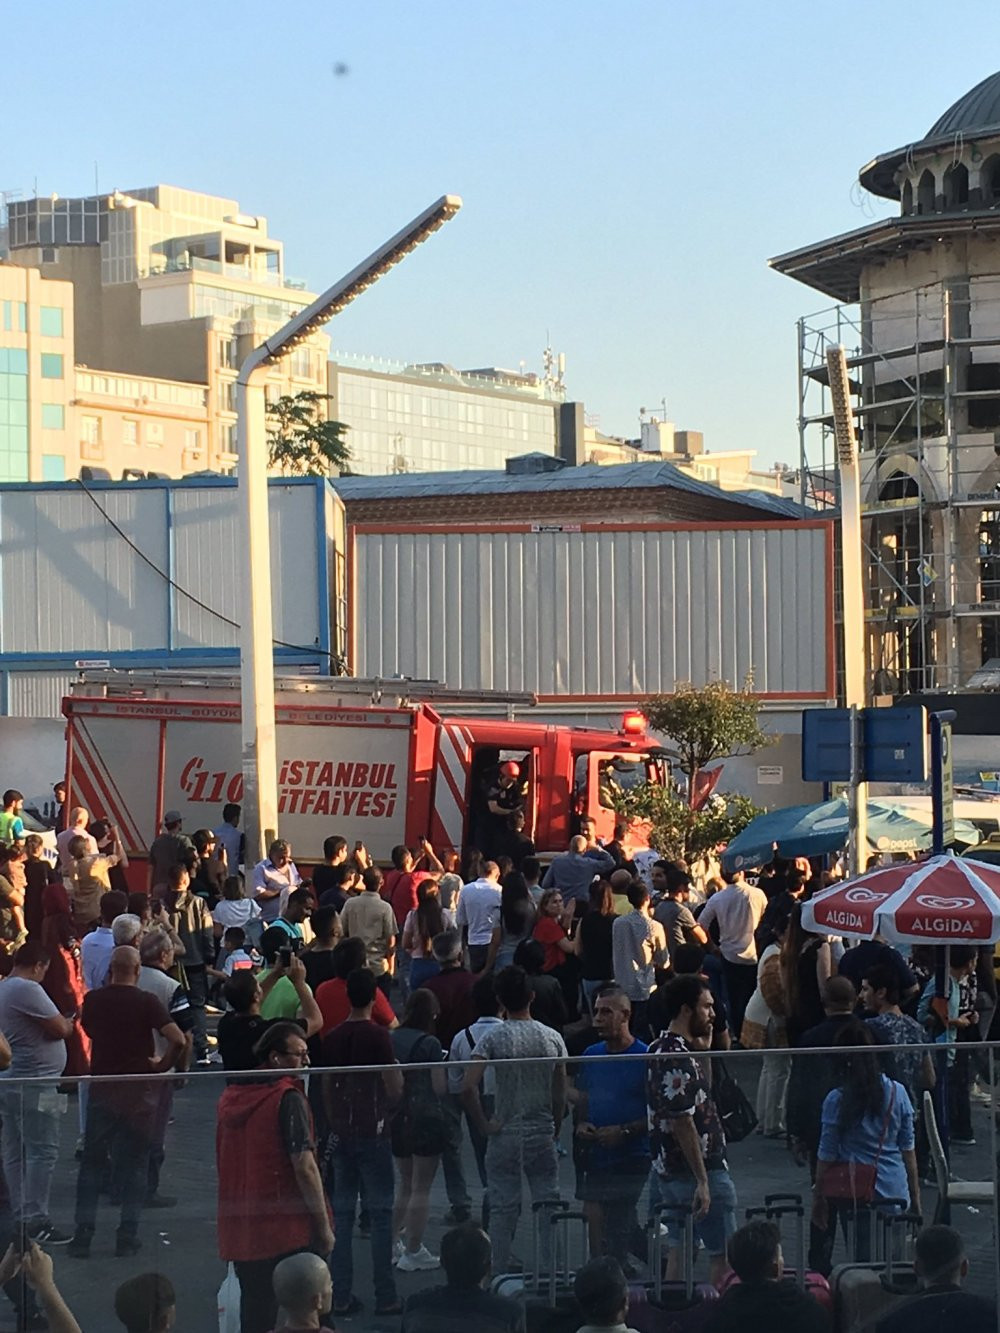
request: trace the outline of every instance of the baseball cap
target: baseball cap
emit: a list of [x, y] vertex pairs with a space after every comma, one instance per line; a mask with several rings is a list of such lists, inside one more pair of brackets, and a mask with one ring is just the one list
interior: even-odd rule
[[170, 825], [182, 822], [182, 816], [180, 812], [176, 810], [169, 810], [164, 814], [163, 821], [165, 825]]

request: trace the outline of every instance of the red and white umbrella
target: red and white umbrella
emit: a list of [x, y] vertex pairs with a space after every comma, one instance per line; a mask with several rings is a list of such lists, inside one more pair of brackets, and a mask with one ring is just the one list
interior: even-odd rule
[[918, 864], [896, 865], [880, 869], [823, 892], [803, 905], [802, 922], [808, 931], [870, 937], [877, 934], [894, 943], [946, 945], [955, 944], [990, 944], [1000, 940], [1000, 867], [943, 854]]

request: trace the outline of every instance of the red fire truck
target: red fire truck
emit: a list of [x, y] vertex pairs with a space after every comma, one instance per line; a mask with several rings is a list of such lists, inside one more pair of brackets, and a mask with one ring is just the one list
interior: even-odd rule
[[[620, 733], [485, 716], [444, 716], [428, 701], [358, 704], [346, 693], [348, 681], [287, 677], [278, 683], [276, 705], [280, 832], [303, 864], [321, 860], [323, 840], [332, 833], [363, 842], [378, 861], [386, 861], [394, 844], [416, 845], [426, 836], [439, 852], [470, 844], [486, 813], [486, 788], [499, 763], [513, 759], [521, 768], [528, 831], [541, 855], [564, 850], [580, 815], [593, 815], [600, 836], [611, 839], [614, 822], [608, 786], [667, 780], [663, 762], [639, 712], [625, 714]], [[218, 825], [224, 803], [241, 801], [242, 787], [239, 691], [234, 681], [169, 681], [161, 675], [144, 684], [139, 678], [83, 680], [66, 699], [68, 800], [116, 822], [129, 855], [144, 856], [166, 809], [180, 810], [186, 831]]]

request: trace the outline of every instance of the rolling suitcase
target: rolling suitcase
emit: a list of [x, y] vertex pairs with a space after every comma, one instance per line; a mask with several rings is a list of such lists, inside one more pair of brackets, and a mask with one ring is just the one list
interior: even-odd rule
[[[652, 1280], [647, 1284], [629, 1286], [630, 1303], [626, 1323], [637, 1333], [701, 1333], [713, 1312], [720, 1293], [713, 1285], [694, 1282], [694, 1267], [696, 1254], [694, 1240], [694, 1217], [692, 1205], [661, 1205], [654, 1210], [648, 1229], [648, 1265]], [[681, 1227], [683, 1239], [682, 1249], [683, 1277], [680, 1282], [670, 1282], [663, 1280], [665, 1261], [661, 1221], [665, 1219]]]
[[[532, 1211], [532, 1266], [528, 1272], [502, 1274], [493, 1278], [489, 1289], [495, 1294], [517, 1299], [524, 1304], [527, 1333], [575, 1333], [583, 1320], [572, 1290], [576, 1267], [588, 1258], [588, 1231], [583, 1212], [572, 1210], [565, 1201], [535, 1202]], [[547, 1265], [542, 1263], [542, 1236], [547, 1229], [550, 1240], [550, 1258]], [[573, 1234], [578, 1227], [578, 1244], [572, 1245]]]
[[873, 1258], [871, 1262], [849, 1262], [835, 1267], [830, 1277], [835, 1333], [872, 1333], [878, 1321], [892, 1308], [917, 1292], [917, 1281], [911, 1267], [900, 1267], [901, 1256], [905, 1252], [907, 1236], [918, 1231], [922, 1220], [914, 1213], [889, 1212], [884, 1205], [873, 1210]]
[[[795, 1227], [794, 1268], [785, 1267], [783, 1281], [798, 1286], [799, 1290], [811, 1296], [826, 1309], [832, 1310], [833, 1300], [828, 1281], [821, 1273], [806, 1270], [805, 1211], [801, 1194], [775, 1194], [765, 1196], [763, 1207], [746, 1209], [746, 1221], [759, 1217], [777, 1222], [780, 1230], [784, 1217], [792, 1217]], [[720, 1289], [722, 1294], [740, 1281], [735, 1273], [729, 1272]]]

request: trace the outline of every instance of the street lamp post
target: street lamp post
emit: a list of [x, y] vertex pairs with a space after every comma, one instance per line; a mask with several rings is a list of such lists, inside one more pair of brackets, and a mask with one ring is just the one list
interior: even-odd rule
[[845, 674], [845, 703], [851, 711], [851, 779], [849, 789], [849, 873], [852, 878], [865, 872], [867, 856], [867, 785], [863, 773], [862, 711], [866, 704], [867, 687], [866, 634], [859, 455], [851, 401], [845, 349], [836, 344], [828, 348], [826, 354], [840, 483], [841, 573], [843, 641]]
[[382, 246], [249, 354], [240, 369], [237, 380], [238, 446], [238, 490], [244, 527], [240, 627], [243, 805], [247, 865], [262, 858], [278, 827], [278, 803], [273, 664], [273, 641], [268, 503], [266, 410], [264, 386], [269, 367], [300, 344], [460, 210], [462, 202], [458, 196], [444, 195]]

